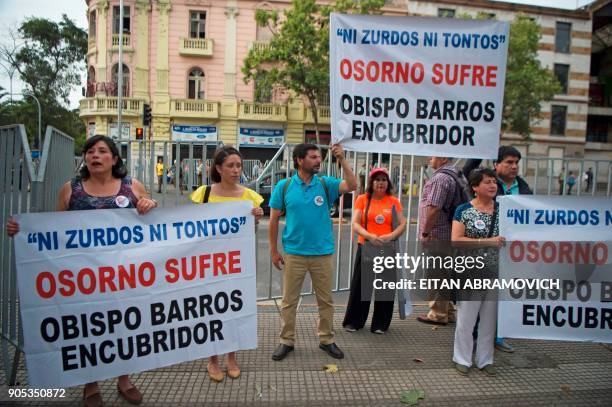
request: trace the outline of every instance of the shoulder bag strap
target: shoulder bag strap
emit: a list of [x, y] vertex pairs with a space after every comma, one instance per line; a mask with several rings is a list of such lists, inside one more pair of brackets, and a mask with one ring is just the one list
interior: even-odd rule
[[206, 184], [202, 202], [203, 203], [208, 203], [208, 202], [212, 187], [209, 185], [207, 185]]
[[325, 180], [324, 181], [323, 177], [318, 177], [323, 187], [325, 193], [328, 209], [332, 210], [331, 209], [331, 205], [329, 193]]
[[292, 180], [292, 177], [289, 177], [283, 186], [282, 197], [281, 196], [282, 199], [281, 216], [285, 214], [286, 210], [285, 197], [289, 186]]
[[499, 210], [497, 201], [494, 204], [494, 211], [489, 229], [488, 231], [487, 238], [491, 238], [492, 237], [494, 232], [495, 224], [497, 222], [498, 214]]
[[366, 207], [364, 213], [364, 228], [367, 232], [368, 214], [371, 201], [371, 196], [368, 195], [368, 197]]

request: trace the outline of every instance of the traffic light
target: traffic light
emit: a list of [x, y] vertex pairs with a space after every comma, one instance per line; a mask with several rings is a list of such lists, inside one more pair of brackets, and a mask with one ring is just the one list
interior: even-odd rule
[[149, 126], [151, 125], [152, 117], [151, 108], [149, 104], [143, 104], [143, 125], [145, 126]]
[[136, 128], [136, 139], [139, 140], [143, 140], [144, 138], [144, 133], [143, 128]]

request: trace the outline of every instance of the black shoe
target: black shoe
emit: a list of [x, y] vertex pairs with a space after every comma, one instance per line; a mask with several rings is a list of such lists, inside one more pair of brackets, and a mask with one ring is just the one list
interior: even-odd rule
[[276, 361], [280, 361], [284, 359], [290, 352], [294, 350], [294, 347], [283, 344], [279, 344], [272, 356], [272, 359]]
[[321, 344], [320, 343], [319, 348], [323, 350], [327, 353], [332, 357], [337, 359], [341, 359], [345, 358], [343, 353], [340, 349], [335, 343], [324, 345], [326, 344]]

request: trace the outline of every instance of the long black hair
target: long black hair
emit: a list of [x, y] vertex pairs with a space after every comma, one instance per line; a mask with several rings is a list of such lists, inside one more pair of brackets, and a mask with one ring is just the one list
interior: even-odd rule
[[211, 180], [215, 183], [221, 182], [221, 176], [216, 167], [217, 166], [221, 166], [230, 155], [239, 155], [242, 165], [243, 158], [240, 152], [235, 148], [231, 146], [224, 146], [217, 149], [214, 154], [213, 159], [213, 164], [210, 170], [210, 174]]
[[[82, 150], [83, 158], [84, 158], [88, 150], [92, 148], [96, 144], [101, 141], [105, 143], [111, 151], [113, 158], [118, 158], [115, 164], [112, 168], [112, 177], [122, 179], [127, 175], [127, 170], [119, 154], [119, 151], [116, 145], [112, 139], [103, 135], [95, 135], [87, 140]], [[79, 171], [79, 179], [87, 180], [91, 175], [85, 163], [84, 162]]]
[[382, 171], [375, 174], [368, 179], [368, 186], [367, 184], [366, 192], [369, 197], [373, 197], [373, 182], [375, 177], [379, 174], [384, 174], [387, 180], [387, 184], [386, 195], [392, 195], [393, 193], [393, 186], [390, 178], [388, 174]]

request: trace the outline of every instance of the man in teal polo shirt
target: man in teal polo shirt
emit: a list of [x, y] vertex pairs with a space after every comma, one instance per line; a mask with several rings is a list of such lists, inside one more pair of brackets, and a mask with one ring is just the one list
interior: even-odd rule
[[[306, 273], [309, 271], [316, 296], [319, 310], [318, 334], [320, 342], [319, 347], [335, 358], [340, 359], [344, 357], [343, 353], [334, 342], [332, 327], [334, 308], [332, 295], [333, 269], [332, 257], [334, 250], [334, 243], [330, 213], [334, 201], [343, 193], [354, 191], [357, 187], [357, 180], [349, 163], [345, 160], [342, 148], [337, 144], [332, 147], [331, 151], [341, 165], [344, 172], [344, 180], [333, 177], [318, 177], [322, 159], [319, 148], [312, 144], [300, 144], [295, 147], [293, 153], [294, 168], [298, 171], [290, 178], [280, 181], [275, 187], [270, 200], [270, 214], [269, 237], [272, 262], [278, 270], [284, 264], [283, 295], [281, 306], [281, 322], [280, 343], [271, 358], [278, 361], [283, 359], [294, 349], [296, 312], [301, 290]], [[279, 219], [284, 210], [286, 217], [286, 222], [282, 237], [284, 256], [279, 253], [277, 243]]]

